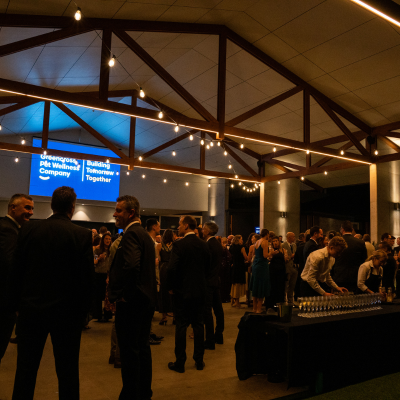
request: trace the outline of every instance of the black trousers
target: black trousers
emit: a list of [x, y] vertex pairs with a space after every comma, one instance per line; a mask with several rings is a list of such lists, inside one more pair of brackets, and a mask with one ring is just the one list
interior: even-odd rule
[[4, 307], [0, 306], [0, 362], [4, 355], [9, 343], [16, 320], [16, 313], [9, 310]]
[[301, 296], [301, 291], [300, 287], [301, 283], [303, 280], [301, 279], [301, 275], [304, 269], [304, 265], [300, 266], [299, 264], [298, 270], [298, 274], [296, 282], [295, 291], [295, 297], [294, 295], [296, 302], [299, 296], [300, 298]]
[[[103, 311], [102, 303], [105, 299], [106, 291], [106, 285], [107, 273], [95, 273], [95, 288], [94, 292], [93, 311], [93, 318], [98, 319], [102, 319]], [[108, 320], [112, 318], [112, 312], [104, 310], [104, 319]]]
[[[204, 316], [205, 332], [206, 339], [205, 339], [208, 344], [215, 344], [215, 337], [221, 337], [223, 333], [224, 329], [224, 314], [220, 292], [219, 288], [212, 287], [208, 289], [206, 300]], [[215, 315], [216, 320], [215, 333], [214, 332], [214, 319], [212, 313], [213, 310]]]
[[186, 339], [188, 326], [191, 325], [194, 331], [194, 350], [193, 359], [198, 363], [202, 363], [204, 354], [204, 324], [203, 319], [205, 302], [205, 298], [198, 298], [184, 299], [176, 294], [173, 296], [174, 312], [176, 322], [175, 339], [175, 350], [176, 362], [178, 366], [183, 367], [187, 359], [186, 352]]
[[149, 336], [151, 328], [151, 323], [154, 312], [154, 306], [128, 303], [129, 302], [118, 302], [116, 307], [115, 324], [119, 348], [120, 348], [121, 371], [123, 386], [118, 400], [144, 400], [151, 399], [152, 395], [151, 385], [152, 381], [152, 359], [149, 341]]
[[59, 385], [59, 400], [79, 400], [79, 358], [82, 322], [81, 316], [75, 317], [78, 313], [71, 312], [71, 318], [65, 319], [65, 313], [61, 313], [54, 315], [52, 313], [40, 314], [21, 311], [18, 317], [18, 349], [17, 368], [14, 385], [12, 400], [31, 400], [34, 396], [37, 374], [42, 356], [43, 350], [48, 336], [50, 333], [52, 343], [56, 369]]

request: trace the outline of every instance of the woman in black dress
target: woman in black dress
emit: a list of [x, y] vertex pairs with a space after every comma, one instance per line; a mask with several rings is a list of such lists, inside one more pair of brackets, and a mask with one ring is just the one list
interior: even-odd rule
[[159, 324], [162, 325], [167, 325], [168, 313], [172, 313], [172, 309], [171, 296], [167, 289], [167, 269], [171, 254], [173, 243], [173, 231], [169, 229], [166, 229], [162, 237], [161, 245], [161, 249], [159, 252], [160, 262], [159, 266], [160, 274], [160, 288], [158, 294], [158, 300], [159, 312], [163, 314], [163, 318], [161, 320]]
[[243, 240], [241, 235], [236, 235], [233, 240], [229, 250], [232, 255], [233, 260], [232, 277], [231, 300], [231, 304], [235, 307], [240, 308], [240, 303], [239, 301], [241, 297], [246, 295], [246, 277], [247, 267], [245, 263], [247, 260], [247, 255], [245, 249], [243, 245]]
[[269, 262], [270, 284], [271, 287], [270, 294], [266, 299], [266, 309], [273, 308], [276, 304], [285, 301], [286, 272], [286, 266], [285, 259], [288, 258], [287, 255], [286, 250], [281, 247], [279, 240], [276, 236], [272, 238], [272, 256]]

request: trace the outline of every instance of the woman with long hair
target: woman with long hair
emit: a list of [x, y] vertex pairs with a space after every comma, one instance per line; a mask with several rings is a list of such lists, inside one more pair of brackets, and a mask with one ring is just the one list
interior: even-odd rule
[[100, 244], [94, 248], [95, 288], [93, 310], [93, 317], [99, 322], [108, 322], [108, 320], [112, 318], [112, 313], [108, 311], [104, 310], [104, 318], [103, 315], [103, 310], [102, 303], [105, 299], [107, 274], [110, 268], [108, 258], [110, 254], [111, 241], [111, 234], [108, 232], [101, 237]]
[[158, 302], [159, 312], [162, 313], [163, 317], [159, 323], [161, 325], [166, 325], [167, 323], [168, 317], [172, 311], [172, 307], [171, 296], [167, 289], [167, 269], [171, 254], [174, 238], [173, 231], [170, 229], [166, 229], [162, 237], [161, 244], [161, 248], [159, 252], [160, 261], [159, 265], [160, 275], [160, 288], [158, 294]]
[[357, 284], [359, 293], [379, 293], [379, 287], [381, 284], [383, 273], [383, 266], [386, 262], [387, 258], [387, 254], [383, 251], [377, 251], [373, 252], [366, 262], [359, 267]]
[[243, 243], [243, 239], [241, 235], [235, 235], [229, 250], [232, 255], [233, 262], [232, 269], [232, 277], [231, 300], [231, 305], [235, 307], [240, 308], [240, 303], [239, 301], [241, 297], [246, 295], [246, 274], [247, 268], [245, 262], [247, 259], [247, 255]]

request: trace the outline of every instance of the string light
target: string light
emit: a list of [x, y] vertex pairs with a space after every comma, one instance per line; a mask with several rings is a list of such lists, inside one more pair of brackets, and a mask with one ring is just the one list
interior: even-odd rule
[[43, 152], [44, 155], [47, 155], [47, 151], [45, 149]]
[[167, 179], [164, 179], [163, 182], [166, 183], [167, 183]]
[[238, 175], [235, 175], [235, 178], [238, 179]]
[[276, 147], [274, 147], [273, 150], [273, 152], [276, 152]]
[[192, 133], [189, 137], [189, 138], [192, 142], [193, 139], [193, 137]]
[[21, 142], [22, 146], [23, 145], [26, 143], [25, 139], [22, 139]]
[[207, 143], [206, 148], [209, 149], [210, 149], [210, 147]]
[[244, 143], [240, 144], [240, 148], [243, 149], [244, 148], [244, 144], [242, 144]]
[[375, 150], [374, 154], [377, 155], [378, 155], [378, 150]]
[[204, 145], [204, 140], [201, 140], [200, 144], [203, 145]]
[[224, 155], [227, 156], [228, 155], [227, 151], [224, 151]]
[[310, 153], [308, 149], [306, 152], [306, 154], [309, 154]]
[[141, 87], [140, 88], [139, 95], [142, 99], [143, 98], [145, 97], [145, 93]]
[[189, 182], [186, 182], [185, 185], [188, 186], [189, 186]]
[[217, 145], [217, 146], [221, 146], [220, 142], [218, 140]]
[[162, 119], [164, 115], [162, 111], [160, 111], [158, 115], [159, 119]]
[[177, 132], [179, 131], [179, 125], [176, 125], [174, 129], [176, 133]]
[[304, 181], [304, 177], [302, 175], [301, 180]]
[[239, 182], [239, 186], [243, 185], [242, 184], [242, 182]]
[[116, 58], [114, 54], [113, 56], [109, 61], [109, 63], [108, 63], [110, 67], [112, 67], [116, 64], [115, 63]]
[[342, 155], [344, 155], [344, 151], [342, 149], [340, 153]]
[[278, 184], [281, 184], [280, 180], [279, 182], [278, 180]]
[[230, 165], [229, 163], [228, 168], [231, 169], [232, 167], [231, 163]]
[[2, 129], [2, 127], [0, 123], [0, 132]]
[[211, 140], [210, 146], [213, 147], [214, 145], [214, 144]]
[[235, 185], [231, 184], [231, 188], [234, 188], [234, 186]]
[[243, 185], [243, 190], [247, 190], [246, 189]]
[[145, 177], [145, 175], [142, 175], [143, 180]]
[[324, 171], [324, 174], [327, 175], [329, 173], [326, 171]]
[[106, 161], [108, 164], [110, 162], [108, 158]]
[[172, 156], [176, 156], [176, 152], [174, 150], [172, 153]]
[[208, 185], [209, 189], [211, 186], [210, 182]]
[[75, 13], [74, 17], [77, 21], [81, 20], [82, 16], [81, 9], [78, 7], [76, 12]]
[[142, 159], [142, 156], [140, 156], [138, 157], [139, 161], [142, 161], [143, 157]]
[[128, 170], [126, 173], [129, 177], [130, 173]]
[[20, 162], [19, 161], [19, 157], [16, 157], [15, 160], [16, 163]]

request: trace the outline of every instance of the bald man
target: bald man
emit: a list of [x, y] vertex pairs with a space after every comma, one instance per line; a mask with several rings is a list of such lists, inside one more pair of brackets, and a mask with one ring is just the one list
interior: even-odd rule
[[289, 257], [286, 261], [286, 274], [287, 278], [286, 283], [286, 301], [289, 303], [294, 304], [294, 291], [296, 284], [298, 272], [294, 265], [293, 259], [296, 252], [295, 235], [293, 232], [288, 232], [286, 236], [286, 240], [283, 244], [282, 247], [286, 250]]

